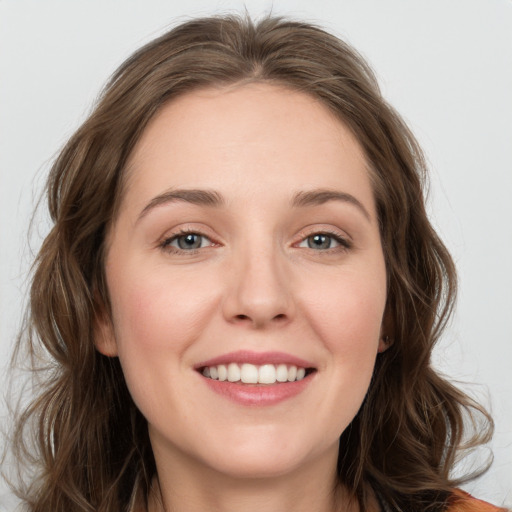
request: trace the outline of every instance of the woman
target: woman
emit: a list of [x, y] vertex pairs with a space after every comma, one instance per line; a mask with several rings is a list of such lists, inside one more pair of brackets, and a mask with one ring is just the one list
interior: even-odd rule
[[[67, 144], [54, 164], [48, 183], [48, 204], [55, 224], [38, 254], [31, 292], [29, 343], [34, 354], [41, 342], [52, 358], [50, 377], [31, 407], [21, 416], [14, 444], [20, 461], [39, 461], [37, 476], [24, 494], [29, 511], [311, 510], [497, 510], [454, 489], [449, 473], [459, 453], [489, 439], [492, 421], [480, 407], [436, 373], [430, 365], [430, 354], [451, 312], [457, 284], [452, 260], [427, 220], [422, 191], [426, 170], [418, 144], [398, 116], [382, 98], [370, 69], [350, 47], [314, 26], [268, 18], [257, 24], [231, 17], [203, 19], [183, 24], [135, 53], [114, 75], [92, 114]], [[488, 425], [465, 447], [465, 414], [483, 414]], [[38, 453], [34, 459], [23, 442], [35, 424]]]

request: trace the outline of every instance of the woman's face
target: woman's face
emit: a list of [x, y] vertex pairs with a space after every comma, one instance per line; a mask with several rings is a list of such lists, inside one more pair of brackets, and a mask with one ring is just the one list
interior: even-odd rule
[[355, 416], [368, 389], [377, 353], [382, 349], [382, 322], [386, 299], [386, 273], [372, 191], [364, 155], [352, 133], [311, 96], [274, 86], [255, 84], [222, 89], [207, 89], [186, 94], [164, 106], [147, 127], [129, 160], [127, 188], [117, 218], [109, 234], [106, 272], [112, 307], [112, 325], [99, 322], [97, 346], [105, 354], [119, 356], [132, 397], [147, 421], [157, 464], [188, 463], [234, 476], [279, 476], [322, 461], [335, 465], [339, 436]]

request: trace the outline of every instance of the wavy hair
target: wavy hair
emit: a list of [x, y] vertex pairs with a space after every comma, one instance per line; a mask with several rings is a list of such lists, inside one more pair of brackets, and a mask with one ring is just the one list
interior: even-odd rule
[[[156, 470], [145, 421], [130, 397], [118, 359], [102, 356], [94, 346], [94, 323], [99, 311], [110, 309], [104, 269], [105, 235], [116, 216], [123, 193], [127, 159], [152, 116], [167, 102], [195, 89], [253, 82], [277, 84], [315, 97], [353, 131], [365, 152], [375, 197], [388, 279], [386, 317], [392, 327], [392, 346], [378, 357], [369, 391], [356, 417], [342, 434], [337, 469], [339, 478], [366, 511], [371, 490], [401, 511], [443, 510], [454, 484], [449, 475], [460, 451], [489, 440], [493, 422], [483, 409], [436, 372], [431, 365], [431, 352], [450, 316], [456, 295], [456, 275], [452, 259], [430, 224], [425, 209], [426, 165], [418, 144], [404, 122], [382, 97], [371, 69], [352, 47], [314, 25], [268, 16], [257, 23], [247, 18], [228, 16], [192, 20], [174, 28], [135, 53], [112, 76], [89, 117], [63, 148], [50, 171], [46, 191], [53, 227], [45, 240], [34, 264], [26, 329], [18, 340], [18, 352], [27, 347], [37, 370], [41, 365], [41, 352], [48, 363], [37, 396], [19, 417], [12, 444], [19, 462], [35, 468], [22, 494], [31, 512], [107, 512], [132, 510], [138, 501], [144, 508]], [[467, 441], [467, 417], [483, 415], [484, 427]]]

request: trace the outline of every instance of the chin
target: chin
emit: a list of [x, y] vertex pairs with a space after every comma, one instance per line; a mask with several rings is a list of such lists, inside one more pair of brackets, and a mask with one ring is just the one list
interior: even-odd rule
[[262, 452], [255, 454], [248, 453], [243, 456], [221, 460], [217, 460], [214, 465], [210, 465], [211, 469], [219, 473], [234, 479], [267, 479], [276, 478], [294, 473], [299, 470], [305, 462], [303, 458], [290, 454], [278, 456]]
[[256, 479], [274, 478], [294, 473], [307, 465], [311, 464], [315, 459], [327, 456], [337, 459], [338, 443], [337, 439], [330, 445], [315, 445], [300, 436], [294, 436], [292, 432], [283, 433], [282, 428], [280, 431], [268, 432], [254, 432], [249, 436], [233, 435], [226, 449], [222, 449], [222, 442], [217, 445], [218, 449], [210, 450], [207, 462], [211, 469], [233, 478]]

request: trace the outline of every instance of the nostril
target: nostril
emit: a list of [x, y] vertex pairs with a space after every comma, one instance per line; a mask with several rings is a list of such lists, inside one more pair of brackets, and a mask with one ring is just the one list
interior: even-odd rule
[[[236, 320], [242, 320], [240, 321], [250, 320], [250, 317], [247, 315], [241, 314], [239, 314], [235, 316]], [[273, 320], [285, 320], [286, 318], [286, 314], [279, 314], [275, 316], [274, 316]]]

